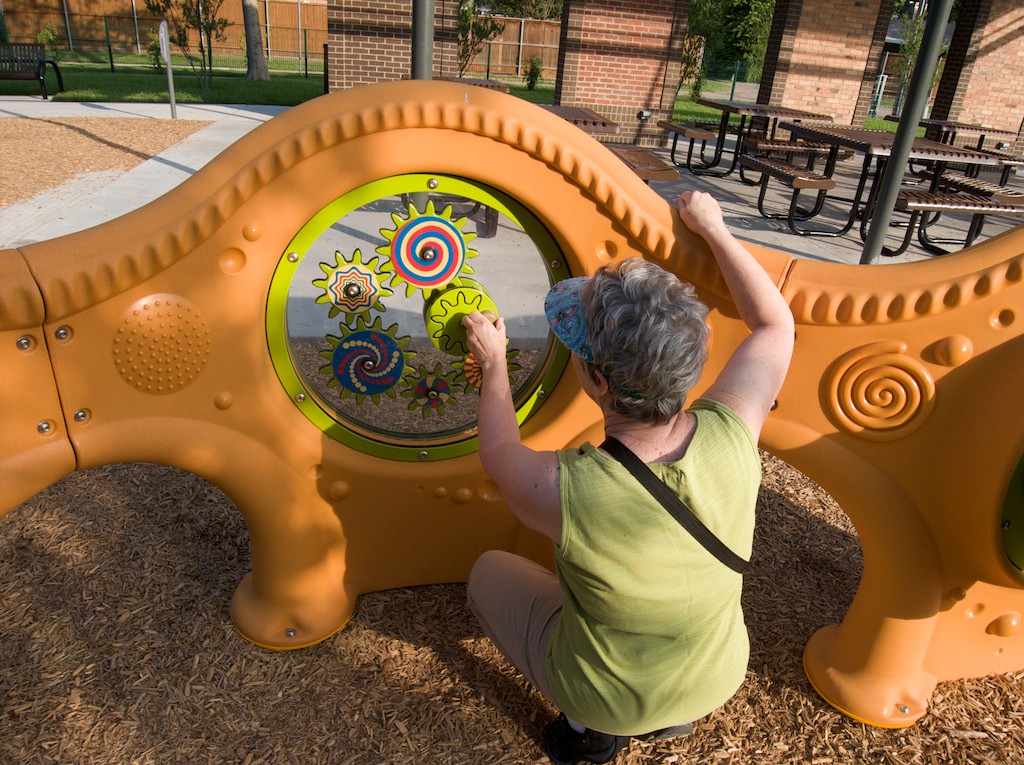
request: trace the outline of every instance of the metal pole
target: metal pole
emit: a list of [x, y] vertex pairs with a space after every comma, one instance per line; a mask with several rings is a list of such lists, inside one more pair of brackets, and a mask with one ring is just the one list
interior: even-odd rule
[[139, 32], [137, 10], [135, 0], [132, 0], [132, 7], [134, 26], [136, 41], [137, 53], [141, 55], [141, 44]]
[[269, 9], [269, 0], [265, 0], [264, 4], [265, 6], [266, 41], [266, 55], [269, 60], [271, 57], [271, 46], [270, 35], [271, 29]]
[[411, 75], [412, 79], [430, 80], [432, 76], [434, 17], [435, 13], [434, 0], [413, 0], [412, 58], [412, 68]]
[[301, 71], [302, 69], [302, 27], [301, 4], [302, 0], [297, 0], [297, 10], [298, 23], [297, 44], [299, 48], [298, 55], [300, 62], [300, 73], [305, 73]]
[[66, 0], [63, 0], [63, 8], [68, 39], [69, 50], [74, 50], [74, 45], [72, 37], [71, 28], [68, 9]]
[[112, 74], [115, 70], [115, 67], [111, 44], [109, 30], [109, 21], [107, 17], [104, 17], [104, 24], [106, 44], [108, 51], [108, 56]]
[[519, 28], [516, 70], [518, 76], [523, 76], [523, 56], [525, 19], [519, 19]]
[[953, 0], [933, 0], [926, 20], [921, 47], [914, 68], [908, 90], [908, 97], [899, 122], [891, 154], [879, 182], [879, 190], [860, 264], [875, 264], [881, 254], [904, 173], [907, 166], [916, 132], [930, 93], [932, 77], [940, 51]]

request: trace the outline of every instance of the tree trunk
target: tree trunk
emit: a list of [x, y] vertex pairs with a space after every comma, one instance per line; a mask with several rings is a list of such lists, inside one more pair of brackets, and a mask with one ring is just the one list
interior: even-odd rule
[[270, 80], [266, 60], [264, 53], [258, 11], [257, 0], [242, 0], [243, 19], [244, 23], [247, 65], [246, 80]]

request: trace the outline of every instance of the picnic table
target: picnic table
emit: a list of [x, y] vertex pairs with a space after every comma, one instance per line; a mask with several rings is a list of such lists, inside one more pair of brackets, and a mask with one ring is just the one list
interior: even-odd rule
[[586, 132], [599, 135], [619, 134], [621, 130], [619, 125], [594, 111], [585, 107], [542, 104], [542, 108], [572, 123]]
[[[645, 182], [671, 180], [678, 178], [678, 172], [674, 167], [646, 148], [630, 145], [614, 143], [606, 143], [607, 147]], [[575, 106], [547, 105], [541, 104], [543, 108], [572, 123], [586, 132], [600, 138], [618, 135], [621, 131], [620, 126], [615, 122], [586, 107]]]
[[943, 143], [953, 144], [958, 134], [962, 133], [975, 134], [979, 136], [975, 149], [983, 150], [985, 141], [987, 137], [1000, 138], [1008, 138], [1012, 141], [1016, 139], [1017, 133], [1013, 131], [991, 128], [979, 124], [967, 123], [958, 121], [929, 118], [923, 118], [917, 123], [932, 133], [935, 139]]
[[[847, 148], [864, 156], [853, 197], [845, 201], [850, 205], [847, 221], [837, 229], [803, 229], [796, 232], [808, 236], [841, 236], [850, 231], [859, 219], [861, 237], [865, 239], [872, 212], [879, 179], [892, 152], [896, 137], [894, 132], [798, 122], [783, 122], [778, 126], [797, 137], [828, 144], [831, 148], [822, 176], [832, 178], [840, 149]], [[970, 212], [976, 217], [964, 243], [968, 244], [978, 234], [985, 215], [994, 212], [1013, 214], [1024, 213], [1024, 207], [980, 195], [968, 194], [956, 197], [943, 187], [946, 169], [950, 164], [998, 167], [1003, 160], [988, 152], [956, 146], [926, 138], [914, 138], [908, 160], [929, 163], [928, 189], [905, 193], [897, 203], [897, 209], [921, 212], [927, 211]], [[918, 234], [922, 244], [932, 251], [946, 252], [937, 247], [938, 240], [929, 240], [926, 231], [928, 221], [926, 217], [920, 219]], [[909, 243], [917, 217], [911, 219], [903, 245], [897, 250], [885, 250], [886, 255], [900, 254]]]
[[[692, 146], [684, 165], [675, 159], [676, 141], [679, 135], [674, 135], [671, 156], [676, 166], [685, 166], [694, 174], [721, 177], [729, 175], [737, 168], [739, 157], [747, 150], [758, 152], [768, 148], [764, 145], [759, 145], [751, 141], [760, 138], [775, 141], [774, 151], [806, 152], [815, 148], [809, 145], [797, 145], [793, 142], [776, 142], [776, 128], [780, 119], [796, 121], [805, 120], [832, 121], [831, 115], [790, 108], [786, 106], [737, 101], [700, 98], [696, 103], [722, 112], [711, 158], [705, 157], [705, 143], [701, 145], [699, 161], [693, 157]], [[729, 117], [734, 114], [739, 115], [740, 121], [736, 129], [737, 137], [732, 152], [731, 160], [724, 168], [726, 139], [731, 127]]]

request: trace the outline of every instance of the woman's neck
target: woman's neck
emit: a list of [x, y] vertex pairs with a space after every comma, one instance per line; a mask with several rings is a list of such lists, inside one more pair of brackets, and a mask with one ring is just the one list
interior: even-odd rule
[[605, 434], [617, 439], [638, 456], [644, 463], [676, 461], [682, 457], [691, 440], [696, 427], [696, 417], [684, 411], [678, 413], [666, 423], [652, 424], [641, 422], [612, 411], [605, 411]]

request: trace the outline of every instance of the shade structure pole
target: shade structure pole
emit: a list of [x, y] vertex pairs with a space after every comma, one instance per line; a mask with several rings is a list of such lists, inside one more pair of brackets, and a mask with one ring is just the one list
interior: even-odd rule
[[909, 85], [907, 99], [897, 130], [891, 153], [879, 182], [879, 190], [860, 262], [862, 264], [875, 264], [881, 254], [905, 170], [907, 166], [916, 132], [930, 93], [932, 77], [940, 51], [953, 0], [932, 0], [926, 19], [922, 42]]
[[435, 8], [434, 0], [413, 0], [412, 60], [411, 78], [428, 80], [432, 78], [433, 41]]

